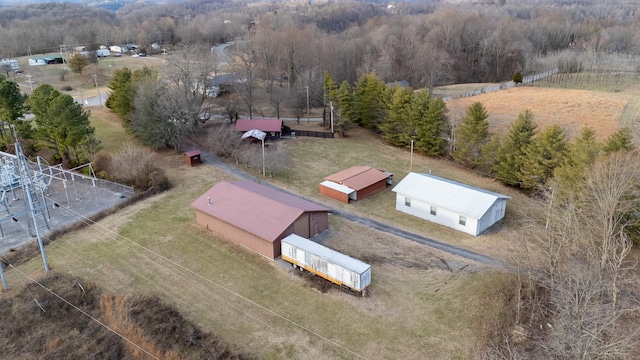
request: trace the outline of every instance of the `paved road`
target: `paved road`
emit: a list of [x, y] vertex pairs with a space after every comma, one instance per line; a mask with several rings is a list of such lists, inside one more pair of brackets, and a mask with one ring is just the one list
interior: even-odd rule
[[[326, 204], [313, 201], [330, 209], [332, 214], [352, 221], [357, 222], [377, 230], [392, 234], [448, 253], [457, 256], [497, 268], [506, 269], [508, 266], [495, 258], [442, 242], [414, 233], [403, 230], [388, 224], [383, 223], [342, 209], [336, 208]], [[262, 179], [258, 178], [222, 161], [214, 155], [201, 150], [201, 159], [209, 163], [238, 178], [257, 182], [265, 185], [270, 186], [282, 191], [287, 191], [271, 184]], [[186, 150], [192, 149], [192, 146]], [[291, 193], [298, 196], [300, 195]]]
[[82, 104], [86, 107], [104, 107], [105, 105], [106, 100], [108, 97], [108, 92], [106, 92], [100, 91], [100, 95], [99, 96], [97, 95], [92, 97], [76, 98], [74, 99], [76, 103]]

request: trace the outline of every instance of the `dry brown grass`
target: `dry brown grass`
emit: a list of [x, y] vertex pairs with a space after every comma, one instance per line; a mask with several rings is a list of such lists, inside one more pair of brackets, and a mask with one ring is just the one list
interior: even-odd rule
[[[38, 278], [41, 285], [27, 282], [22, 286], [16, 286], [14, 291], [4, 292], [0, 298], [0, 314], [3, 323], [0, 327], [0, 345], [3, 349], [2, 359], [122, 359], [126, 360], [155, 358], [171, 360], [192, 359], [239, 359], [248, 357], [232, 351], [216, 337], [202, 331], [178, 312], [165, 304], [156, 297], [128, 297], [106, 294], [95, 284], [71, 275], [54, 272]], [[48, 291], [44, 287], [51, 290], [55, 295]]]
[[503, 135], [515, 120], [519, 113], [527, 109], [531, 110], [534, 115], [534, 120], [540, 130], [556, 124], [565, 128], [570, 137], [577, 135], [583, 126], [589, 126], [595, 130], [599, 139], [604, 139], [618, 130], [618, 121], [632, 95], [628, 94], [599, 92], [583, 90], [530, 87], [523, 86], [491, 93], [487, 93], [472, 97], [451, 100], [446, 103], [452, 117], [459, 119], [473, 102], [481, 102], [489, 113], [490, 130]]
[[[330, 359], [356, 357], [325, 339], [331, 340], [367, 358], [440, 359], [473, 358], [475, 349], [483, 345], [493, 324], [503, 315], [500, 289], [509, 284], [502, 275], [485, 272], [457, 271], [467, 262], [402, 239], [331, 216], [327, 245], [373, 264], [372, 297], [361, 299], [332, 289], [324, 294], [272, 262], [256, 255], [195, 225], [190, 202], [215, 183], [231, 177], [213, 166], [185, 168], [182, 156], [167, 152], [162, 154], [167, 171], [175, 186], [167, 192], [134, 205], [89, 227], [68, 235], [48, 247], [50, 263], [55, 271], [76, 274], [93, 280], [118, 296], [157, 294], [203, 328], [220, 336], [238, 348], [262, 358]], [[521, 249], [522, 210], [536, 205], [524, 195], [480, 175], [441, 160], [415, 155], [414, 171], [432, 171], [439, 175], [512, 196], [506, 218], [500, 229], [476, 238], [394, 211], [394, 195], [389, 189], [371, 198], [347, 205], [333, 201], [318, 194], [318, 184], [324, 176], [353, 165], [370, 165], [394, 172], [397, 182], [409, 171], [409, 150], [390, 147], [365, 130], [354, 130], [347, 139], [297, 139], [286, 143], [294, 158], [290, 172], [281, 177], [268, 180], [309, 198], [360, 213], [402, 228], [505, 259]], [[515, 116], [523, 109], [513, 105], [510, 116], [504, 101], [500, 108], [499, 100], [483, 100], [479, 97], [466, 100], [477, 101], [492, 103], [504, 112], [503, 117]], [[32, 274], [40, 274], [41, 260], [36, 259], [20, 267]], [[282, 314], [308, 330], [293, 325], [274, 314]], [[18, 281], [19, 275], [9, 272], [10, 282]], [[581, 106], [568, 106], [562, 109], [581, 110]], [[479, 266], [468, 266], [468, 270], [484, 270]], [[508, 91], [486, 95], [506, 96]], [[49, 343], [53, 346], [61, 340], [53, 338]]]

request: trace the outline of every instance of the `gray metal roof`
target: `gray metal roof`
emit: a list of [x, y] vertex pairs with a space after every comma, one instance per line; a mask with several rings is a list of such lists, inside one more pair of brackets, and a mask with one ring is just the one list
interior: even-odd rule
[[499, 199], [512, 199], [509, 196], [493, 192], [429, 174], [419, 173], [410, 173], [392, 189], [393, 192], [445, 209], [451, 210], [463, 215], [473, 218], [480, 218]]
[[345, 269], [353, 271], [359, 274], [362, 274], [372, 267], [371, 266], [361, 261], [324, 246], [312, 241], [299, 236], [295, 234], [291, 234], [280, 241], [283, 243], [287, 243], [303, 250], [308, 253], [314, 254], [328, 261]]

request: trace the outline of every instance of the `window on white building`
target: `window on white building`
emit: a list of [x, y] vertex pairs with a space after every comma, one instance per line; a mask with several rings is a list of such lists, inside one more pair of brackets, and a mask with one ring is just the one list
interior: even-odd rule
[[466, 219], [466, 217], [461, 215], [460, 217], [459, 215], [459, 224], [465, 226], [466, 226], [467, 217]]
[[410, 198], [406, 198], [405, 196], [405, 206], [410, 207], [411, 207], [411, 200]]
[[437, 208], [435, 206], [431, 206], [430, 209], [430, 214], [435, 216], [437, 213]]

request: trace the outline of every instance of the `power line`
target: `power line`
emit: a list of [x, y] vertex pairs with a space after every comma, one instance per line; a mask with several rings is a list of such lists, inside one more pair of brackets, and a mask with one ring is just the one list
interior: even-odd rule
[[9, 266], [23, 276], [39, 286], [65, 303], [100, 325], [142, 351], [151, 357], [158, 360], [160, 359], [142, 347], [126, 337], [111, 328], [110, 327], [81, 309], [64, 298], [42, 284], [36, 280], [32, 278], [11, 264]]
[[[123, 239], [158, 257], [164, 261], [223, 290], [236, 297], [240, 298], [264, 311], [285, 321], [359, 358], [364, 359], [367, 358], [328, 338], [317, 332], [308, 328], [303, 325], [288, 318], [224, 286], [162, 255], [88, 218], [70, 209], [64, 209], [74, 214], [86, 224], [106, 235], [121, 244], [123, 243], [116, 238]], [[163, 264], [151, 258], [128, 246], [127, 247], [138, 255], [157, 265], [164, 270], [179, 278], [190, 282], [197, 285], [199, 289], [215, 297], [231, 307], [270, 328], [274, 327], [238, 308], [232, 304], [222, 299], [198, 283], [184, 276], [178, 274], [168, 268]]]

